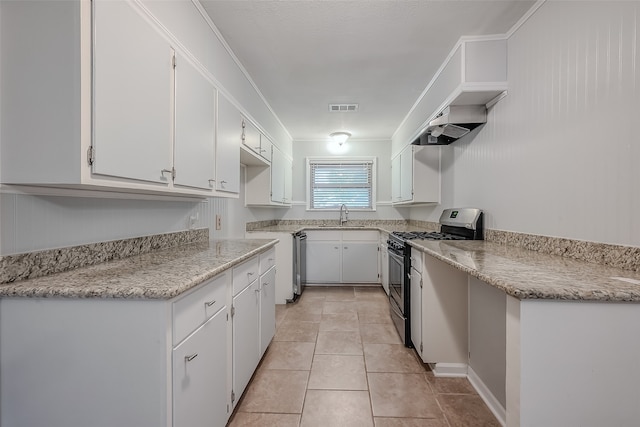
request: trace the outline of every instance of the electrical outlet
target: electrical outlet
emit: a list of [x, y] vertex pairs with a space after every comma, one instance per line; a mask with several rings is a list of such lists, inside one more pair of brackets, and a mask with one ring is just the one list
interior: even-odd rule
[[217, 230], [221, 230], [222, 226], [222, 219], [221, 215], [216, 215], [215, 218], [215, 229]]

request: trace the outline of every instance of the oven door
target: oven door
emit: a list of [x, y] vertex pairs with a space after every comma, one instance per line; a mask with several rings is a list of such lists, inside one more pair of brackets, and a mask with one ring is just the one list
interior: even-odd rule
[[389, 297], [391, 316], [393, 322], [404, 345], [408, 347], [411, 346], [409, 321], [407, 317], [405, 297], [406, 290], [405, 259], [403, 255], [398, 253], [391, 248], [388, 250], [389, 258]]
[[401, 314], [405, 315], [404, 311], [405, 291], [404, 256], [389, 248], [388, 252], [389, 268], [389, 297], [395, 301], [397, 307], [401, 310]]

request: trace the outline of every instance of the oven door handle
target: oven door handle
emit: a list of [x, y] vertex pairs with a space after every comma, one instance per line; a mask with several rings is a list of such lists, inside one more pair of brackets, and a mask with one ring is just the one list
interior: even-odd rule
[[392, 310], [398, 317], [403, 318], [405, 317], [400, 310], [400, 308], [397, 308], [396, 305], [397, 305], [395, 301], [391, 297], [390, 306]]
[[392, 251], [388, 251], [388, 254], [396, 260], [400, 262], [402, 264], [404, 261], [404, 257], [399, 255]]

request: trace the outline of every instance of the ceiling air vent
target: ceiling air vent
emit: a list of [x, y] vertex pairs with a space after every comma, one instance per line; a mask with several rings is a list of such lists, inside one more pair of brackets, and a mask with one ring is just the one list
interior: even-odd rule
[[329, 104], [329, 112], [334, 112], [332, 113], [341, 112], [357, 112], [358, 110], [358, 104]]

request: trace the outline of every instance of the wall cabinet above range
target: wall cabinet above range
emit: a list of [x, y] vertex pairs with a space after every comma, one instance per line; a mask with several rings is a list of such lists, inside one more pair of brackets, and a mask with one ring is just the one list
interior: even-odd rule
[[441, 188], [440, 173], [440, 148], [435, 146], [429, 147], [408, 145], [402, 152], [392, 159], [391, 169], [392, 181], [392, 204], [423, 204], [440, 203]]
[[416, 104], [394, 136], [392, 143], [392, 152], [397, 153], [406, 145], [414, 141], [425, 132], [429, 122], [435, 118], [448, 106], [473, 105], [491, 106], [508, 90], [507, 73], [507, 40], [503, 37], [498, 37], [494, 39], [482, 39], [464, 38], [459, 41], [428, 85]]

